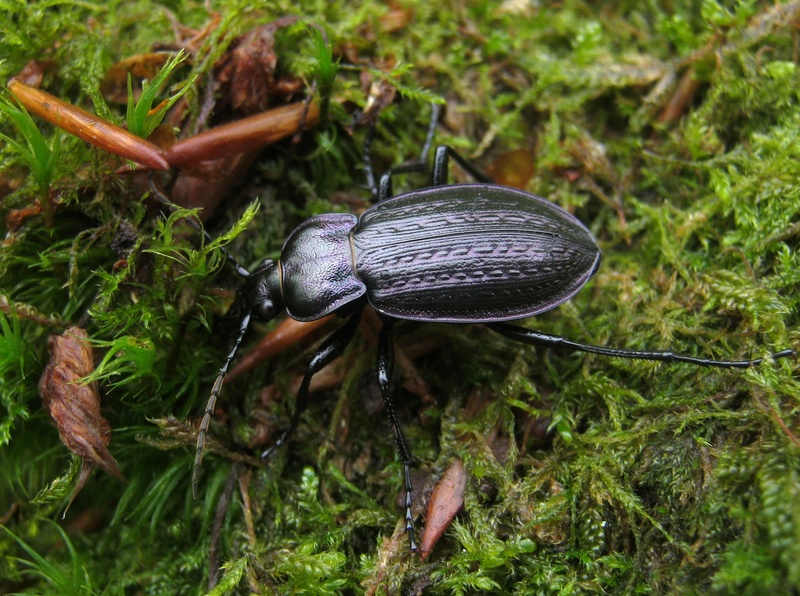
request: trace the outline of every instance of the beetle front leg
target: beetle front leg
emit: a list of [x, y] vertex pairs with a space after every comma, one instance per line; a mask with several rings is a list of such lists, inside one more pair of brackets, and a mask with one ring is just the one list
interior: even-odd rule
[[295, 408], [289, 425], [274, 444], [263, 452], [261, 458], [267, 458], [276, 449], [284, 445], [297, 426], [300, 417], [307, 407], [309, 400], [309, 389], [311, 380], [316, 373], [342, 354], [353, 338], [360, 322], [361, 315], [363, 308], [359, 307], [350, 317], [346, 323], [325, 340], [313, 357], [306, 371], [297, 394]]
[[417, 552], [417, 546], [414, 537], [412, 510], [412, 487], [410, 466], [412, 462], [412, 456], [407, 446], [398, 420], [394, 403], [390, 391], [390, 385], [394, 362], [394, 353], [392, 339], [393, 320], [384, 318], [384, 324], [379, 334], [378, 345], [377, 370], [378, 384], [381, 391], [385, 409], [395, 440], [397, 453], [404, 469], [405, 495], [405, 509], [406, 530], [412, 552]]

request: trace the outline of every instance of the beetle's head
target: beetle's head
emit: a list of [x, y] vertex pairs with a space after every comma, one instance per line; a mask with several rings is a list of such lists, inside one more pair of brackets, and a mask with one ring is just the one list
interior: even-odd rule
[[260, 322], [268, 322], [277, 316], [284, 308], [280, 277], [280, 263], [266, 258], [261, 264], [251, 275], [237, 293], [236, 297], [228, 313], [227, 318], [237, 322], [242, 320], [249, 313], [253, 320]]

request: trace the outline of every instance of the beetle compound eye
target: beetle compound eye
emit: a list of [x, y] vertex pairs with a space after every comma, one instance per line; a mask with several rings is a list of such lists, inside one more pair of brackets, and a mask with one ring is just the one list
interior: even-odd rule
[[255, 317], [260, 321], [265, 322], [274, 318], [277, 314], [277, 309], [272, 300], [262, 300], [255, 308]]

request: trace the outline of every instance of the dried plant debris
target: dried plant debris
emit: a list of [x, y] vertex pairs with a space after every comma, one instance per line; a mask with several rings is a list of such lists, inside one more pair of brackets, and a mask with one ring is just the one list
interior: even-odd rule
[[278, 75], [278, 57], [274, 48], [274, 37], [277, 30], [291, 25], [297, 22], [297, 17], [290, 16], [278, 19], [270, 23], [254, 29], [238, 38], [217, 65], [217, 79], [222, 88], [221, 96], [229, 99], [232, 110], [249, 115], [265, 111], [271, 99], [276, 96], [286, 101], [301, 91], [304, 83], [298, 78], [281, 79]]
[[427, 558], [455, 516], [463, 506], [468, 474], [462, 461], [456, 457], [452, 462], [447, 470], [434, 489], [428, 508], [425, 528], [421, 538], [420, 555], [423, 559]]
[[82, 465], [78, 481], [70, 499], [70, 503], [81, 490], [92, 470], [97, 466], [120, 480], [124, 480], [117, 463], [107, 448], [111, 438], [111, 426], [101, 414], [99, 392], [95, 382], [86, 383], [82, 380], [94, 371], [93, 351], [85, 331], [78, 327], [71, 327], [62, 335], [52, 335], [48, 342], [51, 358], [39, 382], [39, 391], [44, 404], [57, 426], [62, 443], [82, 459]]

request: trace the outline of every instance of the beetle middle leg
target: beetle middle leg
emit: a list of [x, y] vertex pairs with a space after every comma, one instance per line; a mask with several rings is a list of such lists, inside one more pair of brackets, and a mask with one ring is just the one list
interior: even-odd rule
[[[393, 196], [393, 188], [392, 179], [394, 175], [418, 172], [425, 172], [428, 168], [427, 159], [441, 112], [441, 106], [437, 104], [432, 104], [431, 120], [423, 148], [418, 159], [395, 166], [382, 175], [376, 188], [371, 159], [371, 147], [374, 128], [370, 132], [365, 141], [364, 148], [365, 171], [368, 185], [376, 201], [381, 202]], [[449, 173], [449, 159], [452, 158], [462, 169], [479, 182], [491, 183], [495, 181], [448, 145], [441, 145], [436, 148], [431, 175], [431, 186], [439, 186], [447, 184]]]
[[410, 466], [412, 462], [411, 453], [407, 446], [396, 412], [394, 402], [391, 396], [390, 386], [394, 363], [394, 352], [392, 338], [393, 320], [382, 316], [383, 323], [378, 340], [377, 371], [378, 384], [382, 395], [385, 412], [388, 418], [395, 441], [397, 454], [403, 466], [405, 488], [405, 514], [406, 530], [412, 552], [417, 552], [417, 546], [414, 537], [413, 520], [411, 507], [413, 486], [412, 487]]
[[427, 170], [427, 159], [441, 112], [441, 105], [433, 103], [431, 107], [431, 117], [424, 144], [418, 159], [395, 166], [381, 176], [379, 185], [375, 185], [375, 179], [371, 156], [371, 148], [375, 130], [375, 124], [371, 126], [364, 143], [364, 165], [367, 181], [367, 185], [376, 201], [380, 202], [392, 196], [392, 187], [391, 180], [392, 174], [406, 173], [423, 171]]
[[314, 355], [306, 371], [297, 394], [294, 410], [289, 425], [281, 434], [274, 444], [264, 451], [261, 457], [266, 458], [276, 449], [285, 444], [297, 426], [300, 417], [307, 407], [309, 402], [309, 393], [310, 383], [314, 375], [336, 358], [342, 354], [353, 338], [360, 322], [363, 307], [358, 307], [350, 316], [346, 323], [325, 340]]
[[[452, 148], [446, 145], [441, 145], [436, 148], [434, 156], [433, 168], [431, 180], [431, 186], [441, 186], [447, 184], [449, 175], [449, 163], [450, 157], [465, 171], [477, 181], [487, 183], [493, 182], [492, 178], [484, 173], [468, 160], [459, 154]], [[426, 170], [428, 165], [422, 160], [401, 165], [391, 169], [381, 177], [379, 187], [377, 191], [378, 203], [392, 197], [392, 175]]]
[[467, 159], [462, 156], [449, 146], [443, 145], [439, 145], [435, 151], [432, 178], [432, 186], [439, 186], [447, 184], [449, 172], [449, 159], [451, 158], [465, 171], [476, 180], [480, 182], [491, 183], [495, 181], [479, 169]]

